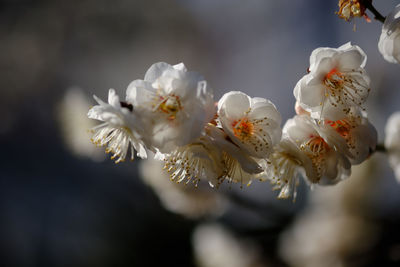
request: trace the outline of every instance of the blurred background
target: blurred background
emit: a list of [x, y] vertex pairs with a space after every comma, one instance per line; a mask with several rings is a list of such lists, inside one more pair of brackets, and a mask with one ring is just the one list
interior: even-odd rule
[[[351, 178], [335, 187], [308, 189], [302, 182], [296, 203], [289, 200], [278, 200], [268, 183], [255, 182], [248, 188], [240, 189], [238, 185], [226, 186], [216, 191], [204, 185], [196, 190], [190, 187], [183, 188], [169, 182], [158, 162], [138, 160], [117, 165], [104, 154], [104, 149], [91, 145], [87, 131], [97, 123], [86, 119], [87, 111], [94, 102], [92, 94], [106, 100], [108, 88], [114, 88], [121, 97], [132, 80], [142, 79], [147, 69], [155, 62], [163, 61], [173, 64], [184, 62], [188, 69], [201, 72], [214, 90], [216, 99], [231, 90], [241, 90], [250, 95], [268, 98], [278, 107], [284, 121], [294, 115], [294, 99], [292, 91], [296, 83], [307, 71], [311, 50], [322, 46], [337, 47], [349, 41], [360, 46], [368, 55], [367, 69], [372, 81], [372, 91], [366, 105], [370, 119], [377, 129], [382, 142], [387, 116], [400, 108], [400, 67], [384, 61], [376, 48], [382, 25], [376, 21], [369, 23], [360, 18], [348, 23], [336, 17], [337, 1], [305, 0], [219, 0], [116, 0], [47, 1], [43, 0], [2, 0], [0, 4], [0, 142], [2, 150], [0, 161], [0, 260], [1, 266], [157, 266], [164, 264], [171, 266], [396, 266], [400, 265], [400, 189], [384, 155], [374, 155], [362, 165], [355, 167]], [[399, 1], [374, 1], [377, 9], [386, 16]]]

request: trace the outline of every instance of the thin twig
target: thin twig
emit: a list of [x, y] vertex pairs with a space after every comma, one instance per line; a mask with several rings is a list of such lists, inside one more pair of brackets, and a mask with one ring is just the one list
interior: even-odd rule
[[376, 149], [375, 151], [378, 152], [386, 153], [387, 151], [387, 150], [384, 145], [385, 144], [377, 144]]
[[379, 21], [383, 23], [384, 23], [385, 19], [385, 17], [372, 5], [372, 1], [364, 0], [362, 1], [361, 1], [363, 6], [364, 6], [374, 14], [374, 19]]

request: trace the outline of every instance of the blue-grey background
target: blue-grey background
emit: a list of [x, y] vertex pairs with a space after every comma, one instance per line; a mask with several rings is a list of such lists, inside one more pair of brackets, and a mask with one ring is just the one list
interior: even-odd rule
[[[349, 23], [339, 19], [334, 12], [338, 9], [336, 0], [246, 0], [148, 0], [144, 1], [118, 0], [47, 1], [9, 0], [0, 2], [0, 148], [0, 262], [5, 266], [156, 266], [163, 264], [170, 266], [190, 266], [194, 264], [190, 238], [193, 227], [199, 223], [164, 210], [152, 190], [144, 185], [138, 177], [138, 162], [116, 165], [109, 159], [99, 163], [86, 158], [79, 158], [70, 153], [62, 139], [57, 121], [57, 109], [67, 88], [78, 85], [90, 97], [93, 93], [106, 100], [108, 88], [115, 88], [120, 95], [124, 95], [126, 87], [132, 80], [142, 78], [150, 65], [161, 60], [173, 64], [184, 62], [188, 69], [197, 71], [204, 75], [215, 91], [216, 99], [231, 90], [241, 90], [252, 96], [264, 97], [273, 101], [281, 113], [284, 121], [294, 115], [293, 106], [295, 101], [292, 91], [297, 81], [306, 73], [310, 53], [317, 47], [324, 46], [337, 47], [349, 41], [362, 47], [368, 56], [367, 70], [372, 80], [372, 91], [367, 104], [370, 119], [377, 129], [381, 141], [386, 118], [394, 111], [400, 110], [400, 66], [386, 63], [378, 52], [377, 43], [382, 25], [375, 21], [367, 23], [361, 18]], [[286, 266], [276, 253], [276, 242], [279, 234], [305, 205], [307, 192], [303, 186], [297, 203], [276, 200], [267, 183], [257, 184], [238, 192], [264, 206], [266, 202], [282, 212], [271, 216], [271, 221], [260, 219], [249, 211], [239, 212], [234, 208], [218, 220], [245, 234], [255, 229], [264, 229], [256, 235], [271, 266]], [[400, 234], [396, 231], [400, 218], [400, 188], [383, 157], [382, 165], [379, 170], [381, 182], [371, 195], [377, 202], [373, 218], [382, 228], [380, 239], [369, 253], [370, 266], [396, 264], [386, 253], [389, 247], [400, 243]], [[386, 15], [400, 1], [375, 1], [375, 7]]]

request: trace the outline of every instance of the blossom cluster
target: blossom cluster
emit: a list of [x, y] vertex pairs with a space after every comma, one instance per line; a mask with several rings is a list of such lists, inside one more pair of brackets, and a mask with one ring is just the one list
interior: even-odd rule
[[205, 180], [213, 187], [217, 187], [225, 181], [249, 185], [254, 180], [271, 181], [276, 189], [280, 189], [279, 198], [295, 197], [300, 175], [303, 176], [308, 184], [334, 184], [348, 177], [351, 171], [351, 166], [362, 162], [375, 150], [377, 139], [376, 129], [369, 123], [364, 105], [370, 90], [370, 80], [364, 68], [366, 63], [366, 54], [357, 46], [348, 43], [338, 48], [318, 48], [311, 53], [309, 73], [300, 79], [294, 89], [294, 95], [297, 101], [295, 110], [297, 114], [281, 128], [281, 116], [274, 104], [266, 98], [252, 97], [240, 91], [228, 92], [215, 102], [212, 90], [205, 79], [196, 72], [187, 71], [183, 63], [172, 65], [163, 62], [154, 64], [147, 71], [143, 80], [135, 80], [127, 87], [125, 100], [121, 100], [114, 90], [109, 89], [108, 104], [95, 97], [98, 104], [89, 110], [88, 117], [104, 122], [93, 129], [93, 143], [107, 146], [106, 152], [110, 152], [117, 163], [123, 161], [129, 156], [133, 161], [135, 152], [138, 157], [146, 158], [149, 153], [154, 154], [156, 159], [163, 160], [172, 181], [197, 184], [200, 180]]
[[309, 184], [316, 184], [325, 185], [334, 184], [348, 177], [351, 172], [351, 166], [363, 162], [375, 149], [377, 141], [377, 134], [375, 129], [368, 120], [364, 105], [370, 90], [370, 80], [364, 68], [366, 63], [366, 54], [357, 46], [348, 43], [336, 49], [332, 48], [318, 48], [313, 51], [310, 58], [310, 66], [306, 75], [300, 79], [294, 89], [294, 95], [297, 101], [295, 117], [288, 120], [284, 126], [282, 139], [266, 163], [272, 166], [266, 168], [267, 177], [272, 180], [280, 191], [279, 197], [286, 198], [292, 195], [296, 196], [296, 187], [299, 182], [299, 175], [303, 176]]
[[[339, 10], [337, 13], [339, 17], [348, 21], [349, 21], [355, 17], [364, 17], [369, 22], [371, 21], [366, 14], [366, 10], [370, 10], [374, 15], [376, 20], [383, 23], [381, 34], [379, 38], [378, 47], [380, 53], [387, 62], [400, 64], [400, 3], [385, 17], [377, 11], [375, 7], [372, 4], [372, 0], [339, 0]], [[379, 150], [386, 152], [389, 162], [395, 173], [396, 178], [400, 183], [400, 141], [399, 136], [400, 126], [399, 111], [393, 113], [387, 121], [385, 129], [385, 137], [384, 144], [379, 146]]]
[[127, 88], [125, 101], [121, 101], [113, 89], [109, 89], [108, 104], [95, 97], [98, 104], [89, 110], [88, 117], [104, 122], [94, 129], [93, 142], [101, 146], [107, 144], [106, 152], [110, 152], [117, 162], [124, 161], [129, 153], [132, 160], [135, 153], [142, 158], [146, 158], [149, 150], [159, 159], [164, 160], [166, 169], [170, 174], [171, 180], [178, 182], [192, 182], [196, 184], [201, 180], [207, 180], [211, 186], [219, 186], [224, 180], [249, 184], [254, 176], [264, 171], [259, 162], [268, 157], [281, 137], [281, 117], [275, 106], [269, 100], [262, 98], [252, 98], [242, 92], [236, 91], [226, 94], [215, 104], [212, 90], [202, 76], [195, 72], [188, 71], [183, 64], [171, 65], [162, 62], [151, 65], [143, 80], [135, 80]]

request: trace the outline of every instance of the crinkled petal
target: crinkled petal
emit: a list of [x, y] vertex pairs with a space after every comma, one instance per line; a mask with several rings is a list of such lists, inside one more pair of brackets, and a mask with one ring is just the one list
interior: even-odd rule
[[352, 46], [352, 48], [345, 51], [337, 56], [338, 57], [339, 69], [342, 71], [355, 69], [364, 68], [367, 60], [367, 56], [363, 50], [357, 46]]
[[309, 111], [309, 107], [317, 107], [321, 106], [324, 102], [324, 93], [325, 89], [322, 83], [317, 81], [316, 79], [311, 80], [308, 85], [306, 82], [311, 76], [306, 75], [298, 82], [294, 90], [294, 92], [296, 99], [305, 110]]
[[231, 92], [224, 94], [224, 96], [219, 100], [218, 105], [218, 111], [222, 113], [223, 111], [223, 116], [225, 116], [229, 119], [239, 119], [244, 116], [245, 112], [249, 110], [250, 106], [250, 97], [245, 94], [239, 91], [231, 91]]
[[130, 83], [127, 89], [126, 94], [126, 100], [130, 103], [131, 103], [135, 106], [140, 106], [144, 103], [148, 103], [153, 101], [156, 96], [156, 94], [155, 96], [156, 90], [150, 85], [152, 84], [148, 82], [143, 80], [134, 80], [134, 81]]
[[164, 62], [159, 62], [154, 64], [147, 70], [147, 71], [145, 75], [144, 80], [145, 81], [152, 83], [162, 76], [165, 71], [168, 70], [173, 69], [172, 66]]

